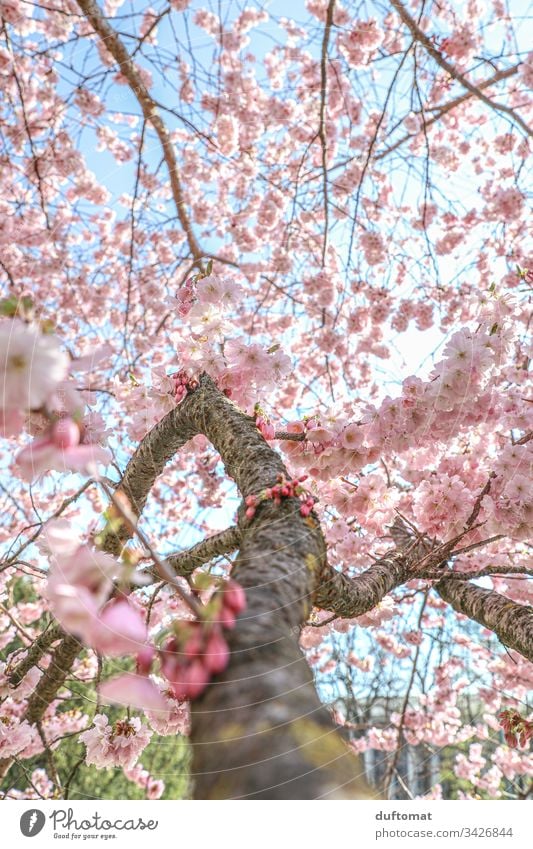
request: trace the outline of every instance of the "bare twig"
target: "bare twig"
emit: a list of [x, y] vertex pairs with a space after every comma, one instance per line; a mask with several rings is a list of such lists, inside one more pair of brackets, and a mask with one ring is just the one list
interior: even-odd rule
[[[434, 107], [437, 113], [423, 122], [426, 130], [432, 125], [440, 120], [443, 116], [474, 96], [473, 92], [470, 91], [455, 98], [439, 107]], [[481, 91], [495, 84], [516, 74], [520, 66], [516, 65], [512, 67], [498, 72], [488, 79], [480, 82], [476, 84], [476, 88]], [[383, 159], [413, 137], [414, 133], [408, 133], [386, 148], [375, 155], [375, 162]], [[432, 107], [426, 107], [426, 111], [432, 111]], [[421, 114], [418, 110], [415, 114]], [[352, 160], [347, 160], [346, 164]]]
[[195, 615], [198, 619], [202, 619], [203, 613], [202, 608], [191, 595], [183, 590], [166, 561], [162, 560], [152, 546], [145, 534], [140, 529], [137, 524], [135, 515], [130, 510], [126, 509], [119, 498], [112, 491], [103, 480], [99, 482], [101, 486], [126, 525], [130, 534], [136, 536], [140, 541], [156, 565], [157, 571], [160, 577], [172, 586], [178, 595]]
[[169, 132], [160, 115], [156, 104], [149, 92], [135, 64], [116, 31], [111, 26], [94, 0], [76, 0], [78, 6], [119, 66], [142, 110], [146, 122], [153, 127], [161, 143], [164, 158], [169, 174], [172, 194], [178, 218], [185, 234], [190, 251], [195, 261], [195, 265], [201, 266], [201, 261], [204, 255], [196, 239], [185, 205], [184, 193], [173, 143]]
[[533, 136], [533, 131], [517, 113], [509, 106], [496, 102], [486, 95], [479, 87], [472, 83], [446, 59], [429, 38], [420, 28], [414, 19], [399, 0], [391, 0], [391, 4], [410, 31], [414, 39], [423, 46], [426, 51], [437, 63], [440, 67], [478, 99], [494, 110], [507, 115], [520, 126], [528, 136]]
[[328, 6], [326, 12], [326, 18], [321, 50], [321, 86], [320, 113], [318, 135], [321, 143], [322, 153], [322, 176], [323, 192], [324, 214], [324, 234], [322, 250], [322, 267], [325, 266], [328, 241], [329, 220], [328, 197], [327, 158], [326, 112], [327, 90], [327, 75], [328, 47], [333, 20], [333, 16], [335, 5], [335, 0], [329, 0]]

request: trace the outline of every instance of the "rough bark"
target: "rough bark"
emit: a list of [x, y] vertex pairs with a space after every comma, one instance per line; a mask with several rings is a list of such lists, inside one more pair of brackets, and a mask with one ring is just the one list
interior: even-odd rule
[[239, 547], [240, 539], [240, 533], [237, 527], [231, 527], [221, 532], [213, 535], [193, 546], [187, 550], [170, 556], [165, 559], [177, 575], [187, 577], [197, 568], [208, 562], [215, 557], [234, 552]]
[[53, 652], [50, 663], [40, 680], [39, 685], [29, 698], [25, 718], [31, 724], [40, 721], [46, 709], [55, 697], [58, 691], [63, 685], [82, 647], [79, 641], [73, 635], [66, 635], [54, 652]]
[[24, 658], [12, 671], [9, 677], [9, 683], [11, 687], [17, 687], [22, 681], [29, 670], [38, 663], [40, 659], [53, 643], [66, 635], [60, 625], [52, 625], [35, 640]]
[[533, 662], [533, 609], [529, 606], [519, 604], [496, 592], [473, 585], [463, 581], [457, 581], [452, 578], [444, 578], [435, 584], [435, 588], [443, 599], [451, 605], [457, 612], [465, 615], [494, 632], [504, 645], [517, 651], [529, 660]]
[[[50, 664], [44, 672], [37, 686], [29, 698], [25, 714], [23, 718], [31, 725], [41, 720], [47, 708], [51, 703], [64, 683], [82, 647], [77, 639], [70, 635], [66, 635], [55, 649], [51, 657]], [[6, 775], [13, 762], [13, 758], [0, 759], [0, 778]]]
[[[286, 499], [277, 507], [270, 500], [261, 504], [251, 524], [240, 516], [241, 547], [232, 573], [246, 590], [248, 605], [231, 637], [232, 656], [226, 671], [211, 683], [204, 696], [193, 703], [192, 720], [193, 771], [196, 798], [292, 798], [355, 797], [370, 794], [361, 776], [357, 760], [348, 750], [317, 697], [309, 668], [298, 646], [299, 629], [308, 617], [316, 584], [325, 560], [325, 544], [316, 518], [301, 516], [297, 499]], [[235, 480], [243, 498], [274, 484], [279, 474], [288, 475], [278, 454], [271, 449], [256, 428], [254, 420], [237, 409], [206, 376], [202, 377], [199, 391], [192, 395], [188, 412], [220, 454], [228, 474]]]
[[352, 578], [334, 570], [330, 567], [324, 569], [314, 596], [314, 603], [322, 609], [333, 612], [339, 617], [350, 618], [359, 616], [373, 609], [391, 590], [405, 582], [409, 577], [410, 569], [409, 560], [401, 554], [392, 554], [373, 563], [365, 572]]

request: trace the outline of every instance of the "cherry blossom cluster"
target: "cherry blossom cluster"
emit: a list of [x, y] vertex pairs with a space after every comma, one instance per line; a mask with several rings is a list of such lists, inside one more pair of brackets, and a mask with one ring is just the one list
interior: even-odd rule
[[0, 799], [46, 799], [54, 797], [54, 784], [47, 775], [45, 770], [41, 768], [37, 768], [31, 772], [29, 779], [30, 783], [23, 791], [13, 788], [10, 789], [6, 792], [0, 792]]
[[18, 755], [30, 745], [36, 735], [35, 729], [26, 721], [21, 721], [15, 716], [0, 714], [0, 758], [9, 758]]
[[[501, 366], [502, 359], [512, 340], [509, 317], [513, 315], [513, 304], [501, 299], [487, 304], [486, 315], [475, 331], [466, 328], [453, 334], [444, 351], [444, 355], [426, 381], [413, 377], [404, 380], [402, 394], [397, 399], [386, 397], [379, 407], [369, 406], [354, 423], [333, 410], [330, 416], [290, 422], [285, 430], [303, 437], [300, 441], [288, 441], [282, 446], [294, 465], [304, 469], [317, 480], [324, 481], [331, 490], [329, 494], [343, 514], [360, 516], [371, 529], [392, 519], [395, 507], [401, 506], [401, 491], [386, 486], [383, 474], [364, 471], [379, 459], [406, 457], [405, 479], [412, 482], [408, 502], [414, 519], [429, 535], [452, 534], [461, 529], [489, 475], [493, 475], [490, 491], [483, 498], [481, 519], [491, 534], [504, 532], [516, 539], [524, 539], [533, 514], [533, 505], [529, 480], [533, 463], [533, 446], [530, 441], [504, 445], [484, 471], [478, 464], [473, 475], [448, 459], [436, 475], [428, 476], [426, 450], [431, 444], [434, 457], [438, 457], [439, 445], [445, 445], [475, 427], [489, 428], [504, 416], [510, 428], [526, 434], [533, 427], [532, 412], [518, 388], [508, 388], [504, 394], [497, 394], [489, 386]], [[351, 485], [331, 481], [352, 473], [359, 474], [359, 483]], [[367, 495], [374, 488], [374, 499]]]
[[309, 494], [301, 484], [307, 479], [308, 475], [302, 475], [298, 478], [291, 480], [287, 480], [280, 474], [277, 479], [277, 483], [271, 487], [267, 487], [259, 493], [250, 495], [245, 498], [245, 502], [246, 506], [245, 515], [247, 519], [252, 520], [256, 513], [258, 506], [265, 501], [272, 500], [275, 505], [279, 505], [283, 499], [290, 498], [298, 498], [300, 502], [300, 512], [303, 517], [308, 516], [312, 511], [316, 502], [316, 498]]
[[188, 735], [190, 730], [190, 705], [189, 701], [181, 700], [176, 699], [173, 690], [165, 680], [160, 679], [155, 682], [159, 688], [166, 701], [165, 709], [163, 711], [156, 709], [145, 708], [145, 714], [152, 728], [161, 736], [174, 736], [177, 734]]
[[192, 391], [198, 387], [198, 380], [191, 378], [183, 371], [171, 374], [170, 377], [174, 383], [174, 396], [177, 404], [182, 401], [190, 391]]
[[134, 767], [140, 755], [150, 741], [153, 732], [136, 717], [119, 719], [112, 725], [104, 714], [96, 714], [93, 720], [93, 727], [79, 735], [79, 740], [86, 744], [86, 764], [93, 764], [98, 768], [102, 768], [119, 766], [128, 769]]
[[160, 779], [154, 779], [146, 769], [144, 769], [140, 763], [136, 763], [133, 767], [125, 767], [124, 772], [125, 776], [146, 792], [146, 798], [152, 800], [160, 799], [165, 789], [165, 783]]

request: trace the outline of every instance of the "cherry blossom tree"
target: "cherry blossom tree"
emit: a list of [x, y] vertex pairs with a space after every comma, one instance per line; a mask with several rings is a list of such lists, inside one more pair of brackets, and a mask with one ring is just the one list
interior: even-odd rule
[[[448, 751], [462, 798], [526, 798], [531, 792], [533, 625], [529, 531], [533, 517], [529, 323], [532, 275], [526, 238], [526, 162], [529, 148], [533, 54], [527, 52], [519, 3], [508, 0], [343, 3], [338, 0], [297, 0], [292, 4], [155, 0], [150, 7], [121, 0], [0, 0], [1, 171], [0, 421], [2, 429], [0, 768], [3, 798], [68, 798], [79, 770], [116, 768], [148, 798], [161, 798], [166, 785], [141, 763], [151, 739], [188, 736], [195, 798], [365, 798], [393, 792], [404, 747], [425, 747], [428, 759]], [[363, 760], [371, 750], [387, 759], [380, 787], [365, 781]], [[379, 695], [392, 705], [382, 720], [360, 706]], [[75, 739], [76, 757], [65, 766], [59, 755]], [[443, 795], [437, 780], [427, 795]]]

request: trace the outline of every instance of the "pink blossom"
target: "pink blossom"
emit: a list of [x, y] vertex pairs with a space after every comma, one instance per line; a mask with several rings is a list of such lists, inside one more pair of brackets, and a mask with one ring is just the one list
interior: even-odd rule
[[88, 765], [93, 764], [98, 768], [120, 766], [124, 768], [129, 768], [134, 766], [142, 752], [148, 744], [153, 732], [141, 723], [141, 719], [135, 718], [119, 720], [112, 725], [109, 724], [108, 717], [102, 714], [97, 714], [94, 718], [92, 728], [80, 734], [79, 740], [86, 744], [86, 761]]
[[453, 59], [460, 64], [466, 64], [474, 55], [477, 47], [478, 41], [474, 33], [469, 25], [463, 24], [454, 31], [451, 36], [445, 39], [441, 43], [442, 49]]
[[8, 411], [34, 409], [41, 407], [60, 381], [66, 377], [69, 365], [69, 358], [60, 348], [58, 340], [55, 336], [42, 334], [37, 328], [25, 324], [18, 319], [0, 321], [0, 409]]
[[20, 722], [17, 718], [4, 715], [0, 715], [0, 758], [11, 758], [24, 750], [31, 742], [36, 732], [34, 728], [25, 721]]
[[24, 416], [20, 410], [4, 410], [0, 409], [0, 437], [9, 437], [18, 435], [22, 429], [24, 421]]
[[146, 712], [150, 711], [160, 717], [163, 723], [168, 720], [169, 706], [167, 701], [163, 696], [158, 688], [151, 679], [143, 675], [129, 673], [125, 673], [117, 677], [109, 679], [101, 684], [99, 688], [99, 693], [102, 700], [108, 700], [107, 703], [129, 706]]
[[70, 443], [62, 447], [57, 444], [59, 437], [54, 438], [46, 436], [35, 439], [16, 456], [16, 463], [22, 477], [26, 480], [31, 481], [46, 471], [55, 470], [63, 472], [68, 471], [94, 472], [98, 463], [108, 464], [112, 457], [108, 450], [93, 444], [87, 445], [73, 444], [70, 438]]
[[22, 680], [16, 687], [12, 687], [9, 682], [11, 672], [15, 665], [23, 659], [24, 654], [17, 655], [16, 663], [7, 666], [4, 662], [0, 661], [0, 698], [4, 698], [9, 697], [17, 702], [25, 700], [33, 691], [42, 675], [42, 671], [36, 667], [32, 667], [26, 674]]
[[216, 124], [216, 134], [219, 148], [223, 155], [229, 157], [234, 155], [238, 149], [238, 127], [235, 118], [231, 115], [224, 114], [219, 117]]
[[91, 633], [84, 633], [85, 642], [97, 651], [108, 656], [121, 656], [139, 652], [145, 644], [147, 633], [146, 625], [142, 616], [138, 609], [125, 599], [111, 599], [97, 615], [92, 623]]
[[165, 707], [164, 710], [155, 709], [157, 710], [146, 709], [146, 716], [153, 729], [159, 734], [165, 736], [170, 736], [178, 733], [188, 735], [190, 728], [190, 703], [187, 701], [180, 701], [175, 698], [171, 689], [167, 686], [164, 690], [160, 689], [160, 693], [163, 695]]
[[78, 539], [71, 522], [65, 519], [56, 519], [47, 522], [43, 528], [43, 532], [37, 543], [41, 553], [50, 556], [67, 557], [75, 552], [80, 547]]
[[356, 68], [363, 66], [368, 63], [383, 40], [384, 34], [375, 19], [371, 19], [366, 21], [360, 20], [354, 21], [350, 30], [339, 35], [338, 40], [339, 50], [345, 57], [349, 65]]
[[385, 246], [382, 238], [378, 233], [368, 232], [364, 232], [360, 238], [361, 246], [363, 250], [366, 262], [371, 266], [379, 264], [385, 260], [386, 255]]
[[333, 431], [323, 426], [317, 426], [312, 428], [308, 429], [306, 436], [307, 440], [312, 443], [325, 443], [329, 442], [333, 439], [334, 435]]
[[100, 609], [108, 599], [113, 586], [113, 578], [121, 573], [123, 568], [111, 555], [83, 546], [71, 547], [63, 541], [57, 525], [50, 528], [49, 542], [55, 548], [53, 561], [49, 570], [47, 582], [44, 594], [54, 615], [66, 630], [77, 635], [90, 645], [95, 637]]

